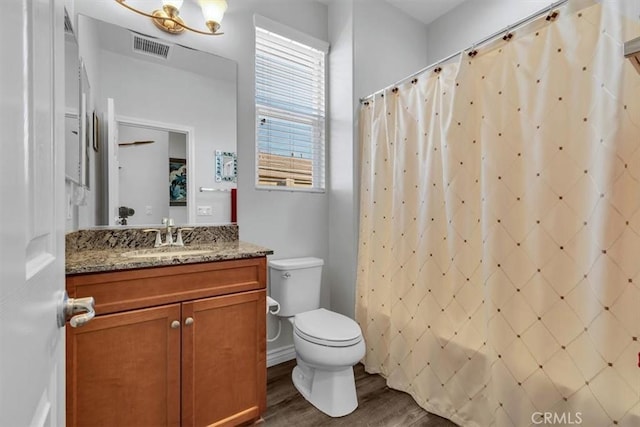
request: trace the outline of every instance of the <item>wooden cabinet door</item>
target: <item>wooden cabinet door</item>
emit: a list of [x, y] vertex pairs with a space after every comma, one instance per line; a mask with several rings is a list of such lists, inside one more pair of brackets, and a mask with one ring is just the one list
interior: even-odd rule
[[180, 303], [108, 315], [98, 316], [85, 326], [78, 328], [67, 328], [67, 426], [180, 426], [180, 364], [181, 328], [179, 322], [177, 328], [170, 327], [173, 321], [180, 322]]
[[265, 291], [261, 290], [204, 299], [183, 303], [183, 311], [182, 420], [183, 427], [212, 425], [216, 426], [235, 425], [257, 419], [266, 408], [266, 370]]

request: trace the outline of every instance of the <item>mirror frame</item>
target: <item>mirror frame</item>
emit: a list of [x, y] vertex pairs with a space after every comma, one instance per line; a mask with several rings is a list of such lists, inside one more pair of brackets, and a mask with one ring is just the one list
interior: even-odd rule
[[[226, 151], [216, 150], [215, 153], [216, 175], [216, 182], [220, 182], [224, 181], [229, 182], [237, 182], [237, 154], [234, 152], [230, 152]], [[225, 159], [228, 158], [233, 162], [232, 169], [229, 174], [225, 173]]]

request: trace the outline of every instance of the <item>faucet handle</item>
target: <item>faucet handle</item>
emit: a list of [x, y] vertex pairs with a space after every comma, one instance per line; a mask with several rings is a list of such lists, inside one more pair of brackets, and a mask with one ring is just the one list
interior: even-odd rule
[[189, 231], [195, 229], [191, 227], [184, 227], [182, 228], [178, 228], [177, 235], [176, 243], [174, 243], [178, 246], [184, 246], [182, 235], [182, 231]]
[[144, 229], [141, 231], [146, 232], [156, 232], [156, 236], [155, 240], [154, 247], [158, 247], [162, 246], [161, 231], [162, 230], [156, 229]]

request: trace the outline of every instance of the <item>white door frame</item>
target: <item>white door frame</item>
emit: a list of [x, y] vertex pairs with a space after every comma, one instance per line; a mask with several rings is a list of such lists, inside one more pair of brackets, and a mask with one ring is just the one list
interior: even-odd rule
[[[196, 224], [196, 187], [195, 183], [196, 179], [195, 158], [195, 130], [193, 127], [150, 120], [129, 116], [115, 115], [116, 126], [123, 125], [177, 133], [185, 134], [186, 138], [187, 186], [187, 224]], [[110, 176], [108, 180], [115, 179]]]

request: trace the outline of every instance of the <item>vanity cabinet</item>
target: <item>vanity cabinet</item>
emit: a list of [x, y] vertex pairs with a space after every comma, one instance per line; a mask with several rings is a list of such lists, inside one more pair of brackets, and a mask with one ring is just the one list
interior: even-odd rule
[[67, 426], [171, 426], [238, 425], [258, 420], [266, 407], [266, 351], [265, 310], [266, 258], [256, 258], [67, 276], [67, 291], [72, 298], [94, 296], [96, 304], [96, 317], [85, 326], [78, 328], [67, 327]]

